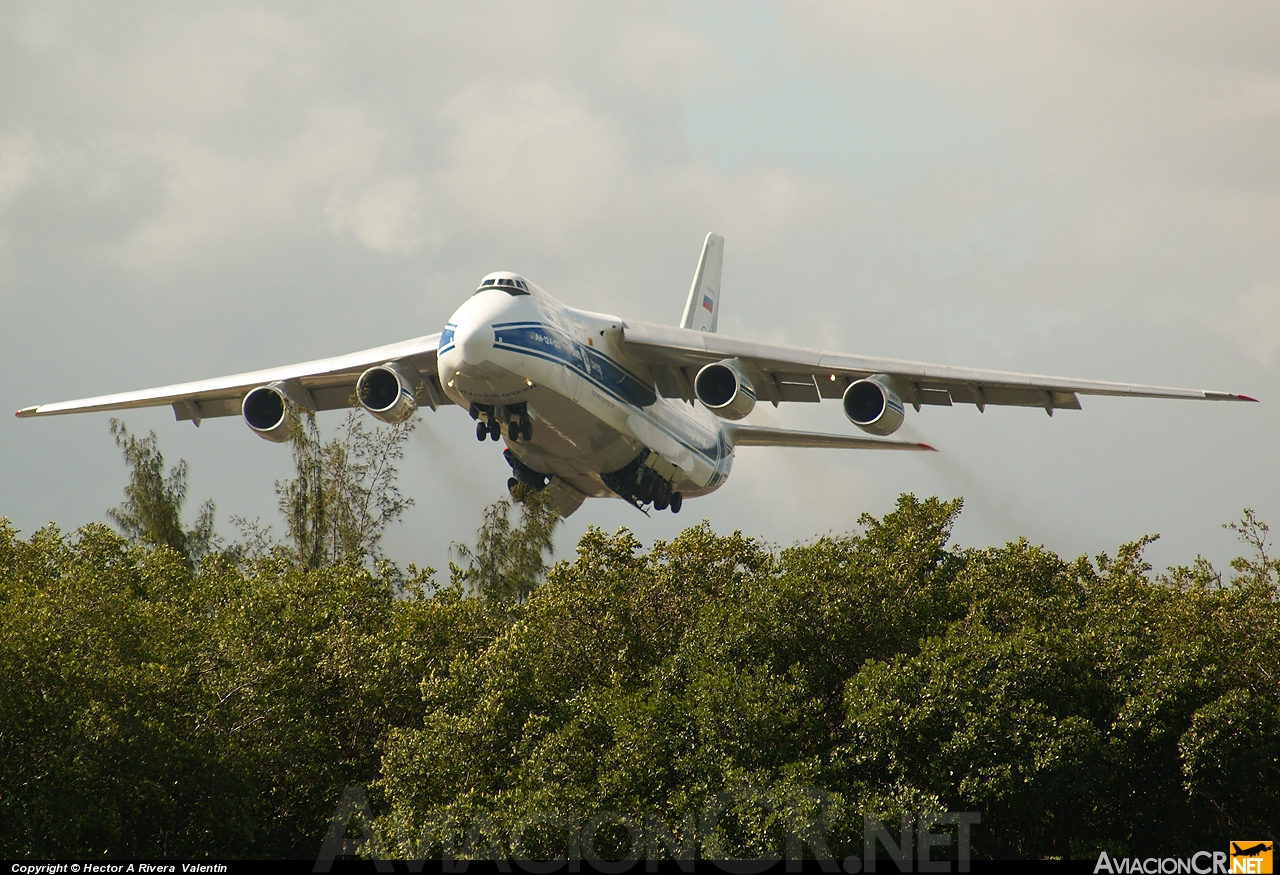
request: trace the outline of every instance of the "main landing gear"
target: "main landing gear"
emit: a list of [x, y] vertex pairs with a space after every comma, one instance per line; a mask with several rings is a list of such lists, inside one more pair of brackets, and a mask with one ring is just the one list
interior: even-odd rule
[[546, 488], [550, 481], [550, 477], [532, 469], [519, 460], [510, 449], [504, 449], [503, 456], [511, 467], [513, 475], [507, 482], [509, 492], [514, 499], [521, 500], [521, 494], [524, 490], [529, 489], [540, 491]]
[[524, 403], [508, 407], [497, 407], [490, 405], [472, 405], [470, 411], [473, 418], [477, 420], [476, 427], [476, 437], [479, 442], [488, 439], [497, 442], [504, 434], [512, 442], [531, 441], [533, 436], [533, 422]]
[[602, 474], [601, 478], [607, 487], [632, 505], [643, 511], [645, 503], [651, 503], [654, 510], [662, 511], [669, 508], [674, 513], [679, 513], [682, 506], [682, 494], [673, 490], [673, 482], [665, 479], [652, 468], [644, 464], [650, 453], [646, 450], [634, 460], [617, 471]]

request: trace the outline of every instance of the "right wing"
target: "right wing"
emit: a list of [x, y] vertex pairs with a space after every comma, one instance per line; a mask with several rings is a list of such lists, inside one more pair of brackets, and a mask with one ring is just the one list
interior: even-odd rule
[[736, 446], [774, 446], [822, 448], [877, 449], [919, 451], [936, 451], [934, 447], [926, 444], [907, 441], [874, 439], [854, 436], [819, 433], [767, 427], [732, 424], [724, 424], [730, 440]]
[[441, 389], [436, 371], [436, 356], [440, 337], [439, 333], [336, 357], [206, 380], [69, 401], [50, 403], [23, 408], [15, 414], [20, 418], [50, 415], [172, 405], [177, 420], [193, 420], [198, 424], [202, 419], [240, 414], [243, 398], [252, 389], [275, 382], [293, 381], [303, 389], [313, 411], [351, 407], [357, 379], [366, 369], [390, 362], [406, 363], [418, 371], [424, 385], [423, 402], [434, 408], [441, 404], [451, 403]]
[[840, 398], [849, 382], [879, 374], [892, 377], [904, 402], [915, 406], [972, 403], [982, 409], [987, 405], [1039, 407], [1051, 413], [1053, 409], [1080, 409], [1078, 394], [1241, 401], [1256, 401], [1249, 396], [1223, 392], [1129, 384], [963, 368], [764, 344], [712, 333], [631, 321], [623, 324], [622, 347], [652, 367], [660, 394], [693, 401], [693, 379], [705, 364], [732, 358], [742, 359], [758, 372], [757, 398], [777, 404], [784, 401], [817, 402], [824, 398]]

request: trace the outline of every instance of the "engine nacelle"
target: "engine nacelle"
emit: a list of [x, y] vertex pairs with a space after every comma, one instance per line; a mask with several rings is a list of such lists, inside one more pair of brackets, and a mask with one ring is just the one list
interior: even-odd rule
[[359, 402], [372, 416], [386, 423], [394, 424], [402, 422], [414, 413], [418, 406], [417, 393], [422, 381], [415, 368], [396, 362], [388, 363], [365, 370], [356, 383], [356, 392]]
[[699, 401], [712, 412], [725, 419], [738, 420], [749, 414], [756, 404], [756, 394], [753, 386], [744, 374], [741, 362], [735, 359], [730, 359], [705, 365], [697, 374], [694, 381], [694, 392]]
[[904, 407], [899, 397], [890, 387], [890, 379], [882, 374], [852, 382], [843, 393], [842, 404], [846, 416], [857, 426], [867, 432], [878, 435], [887, 436], [897, 431], [904, 421]]
[[305, 405], [300, 388], [285, 382], [276, 382], [250, 390], [242, 400], [242, 416], [247, 425], [259, 436], [270, 441], [280, 443], [288, 441], [292, 432], [292, 411]]

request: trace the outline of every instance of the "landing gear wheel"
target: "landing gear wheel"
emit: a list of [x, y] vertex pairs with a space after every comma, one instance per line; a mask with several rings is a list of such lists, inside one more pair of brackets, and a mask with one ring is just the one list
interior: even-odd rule
[[489, 436], [492, 441], [498, 441], [501, 436], [501, 428], [499, 423], [495, 420], [489, 422], [488, 427]]
[[660, 511], [664, 510], [668, 507], [672, 497], [671, 487], [669, 483], [663, 482], [656, 487], [653, 503], [654, 510]]
[[531, 419], [526, 417], [523, 421], [521, 430], [522, 434], [522, 439], [526, 442], [532, 441], [533, 428]]
[[520, 483], [516, 478], [513, 477], [508, 479], [507, 484], [508, 491], [512, 498], [517, 498], [516, 493]]
[[682, 495], [678, 491], [671, 494], [670, 503], [670, 509], [674, 514], [678, 514], [682, 506]]
[[484, 441], [488, 436], [488, 426], [482, 419], [476, 423], [476, 437], [478, 441]]

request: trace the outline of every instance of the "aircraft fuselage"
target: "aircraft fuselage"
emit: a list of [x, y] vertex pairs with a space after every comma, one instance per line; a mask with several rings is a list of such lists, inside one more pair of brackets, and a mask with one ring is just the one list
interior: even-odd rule
[[[455, 311], [441, 335], [437, 361], [440, 383], [451, 399], [479, 420], [499, 423], [502, 439], [520, 463], [545, 476], [558, 478], [586, 496], [603, 497], [619, 492], [608, 484], [612, 473], [622, 471], [644, 455], [640, 466], [654, 471], [640, 476], [665, 480], [685, 498], [706, 494], [719, 487], [729, 474], [734, 452], [718, 417], [701, 407], [658, 396], [648, 366], [625, 355], [617, 344], [623, 322], [615, 317], [568, 308], [522, 279], [525, 288], [484, 286]], [[531, 439], [524, 440], [518, 424], [525, 415], [531, 421]], [[634, 479], [637, 472], [626, 471], [622, 476]]]

